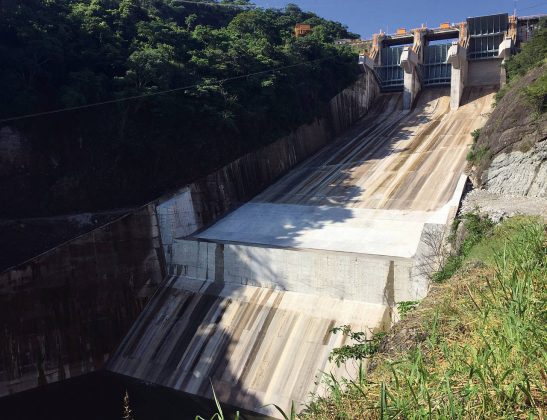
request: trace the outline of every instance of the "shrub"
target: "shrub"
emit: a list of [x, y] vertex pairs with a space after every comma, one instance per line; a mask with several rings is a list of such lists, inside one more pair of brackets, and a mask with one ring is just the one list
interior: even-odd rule
[[477, 142], [481, 132], [481, 129], [479, 128], [476, 129], [471, 132], [472, 139], [473, 137], [473, 142], [475, 143]]
[[[340, 381], [329, 379], [329, 383], [337, 383], [337, 388], [327, 387], [329, 394], [325, 397], [316, 397], [302, 414], [302, 418], [318, 420], [327, 419], [377, 418], [381, 419], [464, 418], [517, 418], [522, 419], [543, 418], [545, 413], [545, 368], [547, 364], [545, 314], [547, 299], [547, 239], [544, 224], [537, 220], [520, 219], [515, 222], [510, 219], [481, 239], [480, 245], [503, 242], [503, 246], [490, 249], [493, 265], [469, 272], [447, 285], [439, 286], [433, 305], [427, 307], [421, 314], [418, 325], [412, 324], [424, 337], [409, 351], [379, 355], [377, 369], [364, 375], [360, 372], [355, 380]], [[489, 222], [474, 215], [467, 217], [470, 239], [490, 226]]]
[[532, 38], [527, 42], [523, 44], [520, 53], [517, 54], [511, 57], [506, 61], [505, 65], [508, 81], [513, 81], [513, 79], [520, 75], [521, 76], [528, 72], [529, 70], [542, 64], [547, 56], [547, 19], [542, 19], [538, 25], [539, 27]]
[[545, 73], [537, 79], [527, 87], [524, 89], [523, 93], [527, 101], [532, 107], [535, 111], [540, 113], [545, 112], [547, 105], [547, 73]]
[[349, 325], [344, 325], [344, 326], [332, 328], [331, 332], [335, 334], [340, 332], [355, 343], [353, 344], [346, 345], [334, 349], [329, 356], [330, 361], [334, 360], [334, 361], [338, 367], [350, 359], [359, 360], [369, 358], [378, 351], [380, 345], [381, 339], [385, 336], [385, 332], [377, 332], [373, 334], [371, 338], [367, 338], [367, 333], [363, 332], [354, 332]]
[[433, 282], [442, 282], [453, 276], [456, 271], [460, 268], [463, 262], [470, 252], [472, 248], [485, 237], [489, 235], [492, 231], [494, 224], [489, 218], [483, 217], [475, 213], [469, 213], [461, 216], [461, 221], [465, 222], [466, 236], [459, 249], [458, 252], [448, 257], [443, 267], [437, 272], [433, 274]]

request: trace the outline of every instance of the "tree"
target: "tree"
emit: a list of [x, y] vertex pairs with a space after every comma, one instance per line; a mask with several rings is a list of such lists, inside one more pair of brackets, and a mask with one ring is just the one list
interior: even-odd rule
[[[349, 36], [341, 24], [323, 19], [292, 4], [283, 9], [257, 9], [248, 0], [225, 0], [221, 2], [250, 7], [233, 7], [191, 4], [168, 0], [3, 0], [0, 4], [0, 80], [0, 118], [92, 103], [168, 90], [172, 93], [16, 122], [17, 127], [43, 155], [44, 166], [37, 171], [25, 194], [42, 204], [27, 202], [27, 208], [3, 206], [4, 214], [40, 214], [102, 209], [141, 203], [286, 134], [291, 130], [317, 117], [328, 101], [357, 77], [356, 59], [348, 49], [334, 47], [332, 39]], [[296, 39], [293, 34], [294, 24], [309, 21], [316, 28], [310, 36]], [[176, 89], [190, 84], [198, 87], [185, 90]], [[222, 79], [252, 75], [221, 83]]]

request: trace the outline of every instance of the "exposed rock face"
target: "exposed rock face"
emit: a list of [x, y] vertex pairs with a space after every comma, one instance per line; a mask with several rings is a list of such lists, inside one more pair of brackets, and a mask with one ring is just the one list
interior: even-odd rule
[[547, 64], [529, 72], [515, 83], [494, 109], [488, 121], [481, 131], [475, 150], [481, 152], [485, 155], [469, 169], [469, 177], [477, 189], [468, 194], [461, 208], [461, 212], [477, 211], [487, 215], [495, 221], [519, 214], [547, 216], [547, 113], [539, 114], [532, 109], [522, 93], [525, 87], [534, 81], [547, 71]]
[[504, 193], [536, 197], [546, 196], [545, 183], [547, 147], [547, 113], [537, 115], [527, 102], [522, 93], [523, 89], [542, 75], [547, 69], [546, 65], [533, 70], [516, 82], [494, 109], [487, 123], [482, 129], [474, 150], [486, 151], [484, 157], [470, 169], [470, 177], [475, 187], [483, 187], [495, 193]]
[[492, 161], [490, 166], [483, 176], [484, 187], [492, 193], [503, 194], [508, 194], [533, 197], [547, 197], [547, 141], [543, 140], [524, 153], [518, 150], [507, 153], [502, 153], [496, 156]]
[[[489, 190], [477, 189], [467, 194], [460, 210], [461, 214], [477, 212], [488, 215], [490, 219], [497, 223], [503, 219], [517, 215], [544, 215], [547, 219], [547, 198], [520, 196], [505, 194], [498, 194], [490, 192]], [[457, 233], [456, 237], [459, 237]]]

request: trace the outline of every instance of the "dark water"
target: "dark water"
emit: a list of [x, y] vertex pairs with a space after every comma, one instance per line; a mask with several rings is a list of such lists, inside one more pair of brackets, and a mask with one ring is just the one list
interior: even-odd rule
[[[126, 390], [129, 394], [130, 407], [135, 420], [180, 420], [195, 419], [197, 414], [208, 420], [215, 412], [215, 402], [170, 389], [108, 372], [97, 372], [35, 389], [0, 399], [0, 420], [39, 420], [43, 419], [60, 420], [121, 420], [123, 413], [123, 400]], [[222, 408], [226, 418], [232, 418], [236, 410], [223, 404]], [[241, 418], [251, 420], [267, 418], [249, 413], [241, 413]]]

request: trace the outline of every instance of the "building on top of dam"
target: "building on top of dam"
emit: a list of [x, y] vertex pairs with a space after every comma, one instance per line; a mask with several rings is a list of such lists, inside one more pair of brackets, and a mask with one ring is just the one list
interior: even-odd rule
[[398, 29], [395, 34], [380, 33], [373, 35], [368, 51], [364, 51], [360, 54], [359, 63], [371, 69], [378, 79], [382, 91], [404, 91], [403, 109], [410, 109], [421, 89], [428, 86], [451, 86], [451, 109], [459, 107], [465, 86], [500, 85], [505, 82], [504, 72], [499, 70], [501, 62], [513, 53], [520, 42], [524, 42], [530, 38], [537, 24], [543, 15], [520, 17], [503, 13], [488, 16], [470, 17], [463, 23], [443, 23], [437, 28], [428, 28], [424, 26], [408, 31], [403, 28]]

